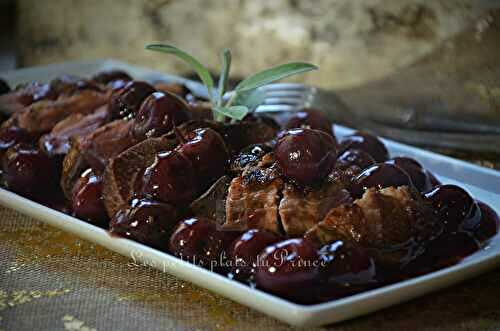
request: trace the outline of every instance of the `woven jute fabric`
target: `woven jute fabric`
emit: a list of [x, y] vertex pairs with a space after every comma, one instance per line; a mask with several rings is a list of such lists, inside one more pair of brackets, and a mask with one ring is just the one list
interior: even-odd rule
[[[0, 207], [0, 330], [219, 330], [288, 330], [289, 326], [246, 307], [147, 266], [133, 264], [132, 260], [11, 210]], [[467, 330], [500, 329], [500, 269], [445, 290], [363, 317], [321, 329], [352, 330]]]

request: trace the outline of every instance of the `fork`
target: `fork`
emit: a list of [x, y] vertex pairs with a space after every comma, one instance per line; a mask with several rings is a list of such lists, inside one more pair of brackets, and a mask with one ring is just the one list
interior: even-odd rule
[[391, 109], [390, 115], [378, 116], [364, 112], [355, 112], [341, 100], [339, 96], [332, 92], [325, 91], [315, 87], [293, 83], [278, 83], [264, 86], [259, 88], [263, 95], [263, 103], [256, 108], [255, 113], [272, 113], [278, 115], [287, 115], [305, 108], [314, 108], [323, 112], [330, 121], [365, 130], [389, 138], [407, 143], [426, 146], [480, 152], [489, 152], [500, 153], [500, 124], [496, 123], [491, 124], [481, 120], [447, 117], [425, 112], [421, 115], [413, 110], [397, 109]]

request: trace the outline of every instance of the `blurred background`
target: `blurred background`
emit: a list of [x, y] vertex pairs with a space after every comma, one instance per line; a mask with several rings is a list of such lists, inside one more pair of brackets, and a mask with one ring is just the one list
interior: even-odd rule
[[320, 71], [301, 76], [297, 80], [330, 90], [334, 89], [349, 106], [357, 112], [381, 113], [403, 108], [423, 112], [428, 111], [440, 114], [465, 114], [483, 118], [494, 126], [500, 116], [500, 12], [500, 1], [474, 0], [319, 0], [311, 1], [289, 0], [143, 0], [0, 0], [0, 71], [12, 68], [83, 59], [114, 58], [154, 68], [164, 72], [189, 75], [188, 68], [171, 57], [143, 50], [144, 45], [151, 42], [169, 42], [190, 51], [216, 72], [220, 66], [219, 53], [225, 46], [233, 50], [233, 78], [239, 78], [264, 68], [288, 61], [305, 60], [319, 65]]

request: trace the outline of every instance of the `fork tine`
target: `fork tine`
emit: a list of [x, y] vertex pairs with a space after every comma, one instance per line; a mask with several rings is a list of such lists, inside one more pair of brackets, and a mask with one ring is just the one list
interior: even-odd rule
[[263, 113], [270, 112], [268, 113], [277, 112], [291, 112], [299, 110], [303, 108], [297, 105], [286, 105], [280, 104], [278, 105], [261, 105], [256, 108], [255, 112], [259, 113]]
[[298, 105], [303, 104], [308, 100], [305, 98], [265, 98], [263, 102], [264, 105], [277, 105], [281, 104], [290, 105]]
[[274, 98], [284, 97], [287, 98], [303, 98], [310, 94], [310, 92], [305, 90], [301, 91], [291, 90], [277, 90], [273, 91], [265, 91], [265, 97]]
[[297, 91], [298, 90], [309, 90], [312, 88], [303, 84], [293, 83], [273, 83], [275, 84], [270, 84], [260, 87], [261, 90], [267, 92], [274, 91], [293, 90]]

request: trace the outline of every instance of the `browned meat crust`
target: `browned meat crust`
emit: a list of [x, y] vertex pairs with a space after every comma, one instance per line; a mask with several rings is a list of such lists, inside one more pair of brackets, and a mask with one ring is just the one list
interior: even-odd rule
[[73, 114], [56, 124], [50, 133], [41, 137], [39, 144], [41, 149], [51, 156], [67, 154], [70, 148], [70, 139], [76, 139], [87, 135], [95, 131], [109, 120], [109, 112], [107, 106], [102, 106], [91, 114], [85, 115], [79, 113]]
[[63, 161], [63, 168], [61, 180], [61, 185], [66, 197], [70, 198], [73, 185], [84, 170], [91, 167], [97, 174], [101, 174], [109, 160], [131, 146], [134, 145], [135, 141], [130, 134], [130, 130], [131, 122], [123, 120], [116, 120], [101, 127], [88, 135], [71, 140], [71, 147]]
[[304, 191], [291, 184], [285, 184], [279, 206], [279, 213], [282, 225], [286, 233], [290, 236], [302, 236], [308, 230], [321, 221], [330, 210], [342, 204], [349, 203], [352, 201], [349, 192], [341, 186], [327, 182], [321, 187], [317, 189]]
[[123, 151], [137, 143], [130, 133], [130, 129], [133, 123], [131, 121], [121, 120], [116, 120], [101, 127], [97, 130], [89, 135], [81, 139], [82, 155], [89, 166], [98, 174], [103, 172], [109, 160]]
[[254, 228], [263, 229], [277, 233], [281, 232], [280, 225], [278, 219], [278, 206], [280, 197], [279, 194], [283, 186], [283, 181], [280, 179], [276, 179], [264, 185], [259, 185], [246, 183], [242, 177], [238, 177], [233, 179], [230, 185], [226, 202], [226, 221], [222, 228], [233, 230], [245, 230]]
[[306, 233], [305, 237], [321, 244], [329, 243], [335, 240], [343, 240], [357, 243], [373, 251], [374, 255], [386, 266], [397, 266], [405, 259], [418, 252], [413, 251], [417, 242], [430, 239], [434, 235], [438, 234], [438, 230], [434, 225], [432, 211], [427, 204], [406, 186], [396, 188], [392, 187], [377, 190], [373, 188], [366, 191], [363, 196], [352, 204], [346, 204], [331, 210], [323, 220]]
[[91, 90], [84, 90], [79, 93], [66, 97], [62, 97], [56, 100], [43, 100], [35, 103], [29, 106], [23, 111], [15, 115], [19, 127], [24, 129], [31, 133], [37, 134], [49, 132], [56, 124], [73, 114], [88, 114], [93, 112], [93, 111], [107, 102], [107, 95], [103, 93]]
[[26, 107], [35, 102], [45, 99], [52, 99], [56, 97], [51, 88], [49, 84], [44, 84], [36, 82], [32, 82], [34, 83], [27, 84], [12, 91], [6, 94], [0, 96], [0, 111], [5, 114], [14, 114], [23, 111]]

